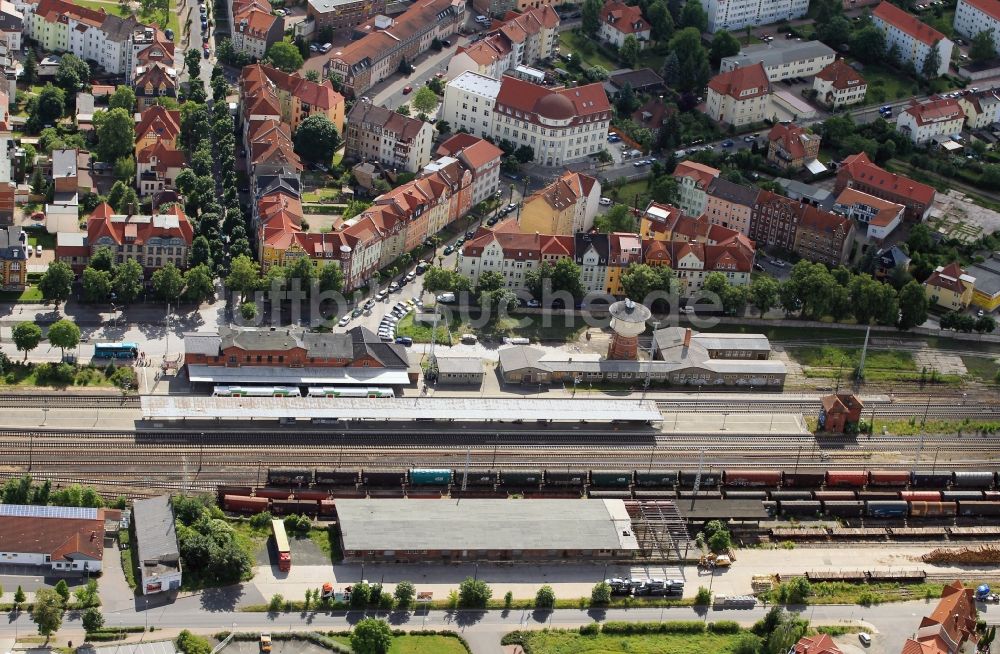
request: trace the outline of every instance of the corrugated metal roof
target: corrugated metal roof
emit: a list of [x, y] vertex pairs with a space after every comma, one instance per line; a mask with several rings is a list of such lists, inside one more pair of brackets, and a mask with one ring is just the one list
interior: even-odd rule
[[169, 495], [134, 501], [133, 510], [135, 523], [139, 563], [147, 561], [178, 560], [179, 554], [173, 511], [169, 503]]
[[251, 366], [234, 368], [196, 364], [188, 364], [188, 374], [191, 382], [227, 384], [240, 383], [307, 385], [312, 384], [366, 385], [377, 384], [396, 386], [410, 384], [406, 370], [379, 368], [341, 367], [307, 368], [296, 368], [269, 366]]

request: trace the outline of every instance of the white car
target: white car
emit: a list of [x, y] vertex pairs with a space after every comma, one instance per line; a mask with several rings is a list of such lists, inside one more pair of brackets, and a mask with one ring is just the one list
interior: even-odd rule
[[599, 201], [600, 206], [609, 206], [612, 204], [612, 200], [609, 198], [605, 197], [601, 197]]
[[338, 326], [343, 327], [345, 326], [350, 322], [351, 318], [350, 314], [346, 314], [348, 315], [343, 316], [338, 323]]
[[871, 645], [872, 640], [869, 634], [861, 632], [863, 633], [859, 633], [859, 641], [866, 647]]
[[36, 247], [36, 255], [41, 255], [43, 250], [42, 245], [38, 244]]

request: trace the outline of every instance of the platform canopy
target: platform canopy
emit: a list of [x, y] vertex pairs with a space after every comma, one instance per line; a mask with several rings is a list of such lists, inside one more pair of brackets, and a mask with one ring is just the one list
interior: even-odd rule
[[566, 422], [659, 421], [662, 417], [653, 400], [537, 399], [514, 398], [508, 399], [469, 397], [465, 398], [328, 398], [288, 397], [209, 397], [146, 395], [141, 398], [143, 419], [211, 419], [236, 420], [252, 418], [269, 419], [291, 418], [304, 419], [352, 419], [392, 421], [437, 420], [472, 422], [521, 420], [525, 422], [544, 421]]
[[363, 385], [402, 386], [410, 383], [406, 370], [398, 369], [354, 367], [330, 367], [298, 368], [267, 366], [229, 367], [188, 364], [188, 376], [192, 383], [233, 384], [315, 385]]

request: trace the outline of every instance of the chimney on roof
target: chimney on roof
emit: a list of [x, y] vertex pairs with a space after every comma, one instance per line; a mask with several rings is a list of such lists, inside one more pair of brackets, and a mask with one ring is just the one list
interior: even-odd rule
[[691, 347], [690, 345], [692, 334], [692, 328], [686, 328], [684, 338], [683, 344], [685, 348]]

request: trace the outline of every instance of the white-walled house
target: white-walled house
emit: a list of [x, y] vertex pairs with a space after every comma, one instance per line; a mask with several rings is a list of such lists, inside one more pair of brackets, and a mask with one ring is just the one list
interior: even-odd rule
[[958, 0], [953, 24], [954, 32], [970, 40], [983, 31], [993, 31], [994, 46], [1000, 54], [1000, 3], [996, 0]]
[[45, 575], [47, 571], [62, 572], [98, 573], [102, 570], [106, 521], [113, 522], [115, 532], [121, 516], [120, 511], [90, 508], [0, 504], [0, 563], [37, 566]]
[[901, 63], [911, 63], [918, 74], [923, 75], [924, 61], [934, 47], [938, 49], [939, 65], [930, 77], [937, 77], [947, 73], [951, 60], [953, 44], [945, 35], [893, 4], [883, 1], [872, 13], [873, 24], [885, 34], [886, 52], [895, 51]]
[[949, 98], [938, 98], [921, 103], [914, 100], [897, 116], [897, 129], [908, 137], [913, 142], [918, 144], [925, 143], [939, 136], [946, 137], [960, 133], [964, 125], [965, 113], [957, 100]]

